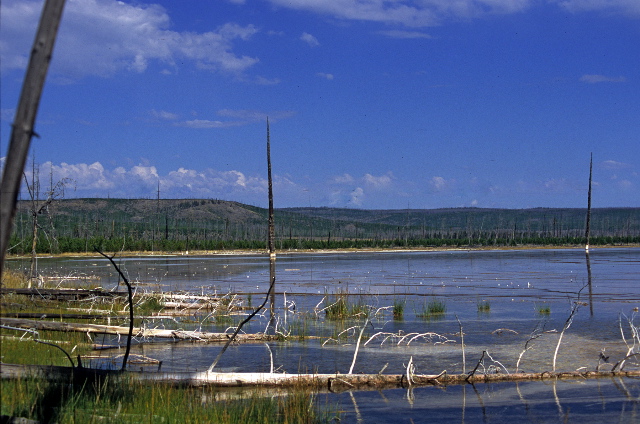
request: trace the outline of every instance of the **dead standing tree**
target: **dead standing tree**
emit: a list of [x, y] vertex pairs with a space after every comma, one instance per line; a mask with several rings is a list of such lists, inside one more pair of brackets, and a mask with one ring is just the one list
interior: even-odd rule
[[270, 146], [270, 139], [269, 122], [267, 117], [267, 152], [268, 174], [268, 195], [269, 199], [268, 238], [267, 242], [270, 262], [270, 282], [268, 291], [262, 304], [244, 319], [237, 327], [235, 331], [225, 344], [206, 372], [211, 374], [228, 347], [235, 339], [243, 326], [262, 310], [268, 301], [271, 300], [271, 314], [270, 325], [274, 322], [275, 296], [274, 291], [276, 278], [275, 271], [275, 264], [276, 258], [274, 237], [275, 239], [274, 218], [273, 195], [271, 167]]
[[[39, 229], [43, 232], [49, 241], [51, 251], [55, 250], [55, 247], [57, 243], [54, 228], [53, 221], [48, 207], [57, 199], [63, 198], [65, 188], [72, 180], [68, 178], [64, 178], [58, 181], [54, 184], [52, 171], [51, 170], [49, 189], [43, 192], [41, 188], [39, 173], [39, 168], [33, 159], [31, 174], [31, 181], [29, 181], [26, 173], [23, 173], [24, 179], [29, 195], [29, 213], [31, 216], [32, 235], [31, 250], [31, 260], [29, 278], [29, 288], [31, 288], [32, 282], [37, 279], [37, 246], [39, 238]], [[44, 228], [40, 223], [39, 217], [46, 214], [49, 218], [49, 229]]]
[[591, 211], [592, 189], [592, 171], [593, 159], [593, 155], [591, 152], [590, 163], [589, 183], [588, 188], [588, 204], [586, 220], [585, 237], [586, 240], [585, 249], [588, 255], [589, 252], [590, 236]]
[[15, 215], [18, 194], [25, 165], [32, 137], [36, 134], [34, 130], [36, 116], [58, 29], [64, 7], [65, 0], [47, 0], [44, 5], [37, 33], [34, 42], [14, 121], [2, 179], [0, 183], [0, 276], [3, 270], [4, 259], [13, 225], [13, 219]]

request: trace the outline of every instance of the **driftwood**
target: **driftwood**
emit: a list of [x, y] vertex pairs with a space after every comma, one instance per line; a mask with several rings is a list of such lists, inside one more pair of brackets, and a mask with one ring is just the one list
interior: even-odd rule
[[[129, 328], [125, 327], [84, 323], [75, 323], [44, 321], [39, 321], [23, 319], [1, 317], [0, 323], [17, 328], [56, 331], [91, 333], [119, 335], [125, 335], [129, 334]], [[211, 342], [226, 342], [232, 335], [228, 333], [215, 333], [195, 331], [139, 328], [133, 328], [133, 337], [156, 338], [167, 338], [179, 340], [195, 340]], [[236, 341], [267, 341], [279, 339], [277, 335], [258, 334], [238, 334], [235, 338]]]
[[[64, 320], [68, 319], [91, 320], [124, 320], [129, 318], [128, 316], [120, 315], [109, 315], [87, 314], [65, 313], [45, 313], [23, 312], [5, 312], [0, 313], [0, 317], [6, 317], [28, 319], [59, 319]], [[136, 319], [174, 319], [174, 314], [168, 315], [143, 315], [133, 317]]]
[[0, 378], [5, 379], [31, 377], [55, 380], [86, 378], [110, 375], [120, 375], [142, 382], [195, 386], [239, 387], [244, 386], [287, 387], [310, 387], [335, 391], [350, 389], [375, 389], [433, 385], [444, 386], [458, 384], [570, 379], [625, 377], [640, 377], [640, 371], [610, 372], [558, 372], [499, 374], [470, 375], [464, 374], [449, 375], [444, 372], [438, 375], [410, 375], [410, 383], [406, 374], [303, 374], [271, 373], [235, 373], [199, 372], [160, 372], [114, 371], [52, 366], [0, 364]]
[[32, 296], [57, 299], [57, 298], [70, 299], [80, 299], [94, 297], [123, 297], [128, 294], [125, 292], [110, 291], [87, 289], [55, 289], [33, 288], [0, 288], [0, 294], [12, 294]]

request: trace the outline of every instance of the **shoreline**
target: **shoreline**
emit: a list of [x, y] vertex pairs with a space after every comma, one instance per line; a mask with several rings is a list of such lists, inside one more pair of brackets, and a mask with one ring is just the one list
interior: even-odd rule
[[[455, 247], [387, 248], [311, 249], [299, 249], [279, 250], [275, 252], [283, 255], [298, 254], [338, 254], [361, 253], [388, 253], [411, 252], [453, 252], [476, 251], [508, 251], [531, 250], [585, 250], [585, 245], [524, 245], [520, 246], [477, 246]], [[125, 257], [129, 258], [142, 257], [178, 257], [182, 256], [191, 257], [201, 256], [258, 255], [268, 255], [268, 250], [254, 250], [239, 249], [235, 250], [200, 250], [176, 252], [134, 251], [117, 252], [116, 257]], [[36, 255], [38, 259], [49, 258], [101, 258], [100, 254], [94, 252], [76, 253], [44, 254]], [[589, 252], [601, 249], [624, 248], [640, 248], [640, 244], [622, 244], [614, 245], [590, 246]], [[30, 259], [31, 255], [6, 255], [6, 261]]]

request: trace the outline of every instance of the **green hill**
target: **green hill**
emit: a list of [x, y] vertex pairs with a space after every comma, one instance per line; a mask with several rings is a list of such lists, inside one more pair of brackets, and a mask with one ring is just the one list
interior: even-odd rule
[[[277, 248], [397, 247], [456, 245], [579, 244], [584, 242], [586, 210], [577, 208], [491, 209], [478, 208], [379, 210], [301, 207], [277, 209], [275, 215]], [[267, 232], [267, 209], [234, 202], [212, 199], [65, 199], [54, 201], [37, 214], [38, 236], [37, 251], [45, 253], [89, 251], [96, 247], [106, 250], [141, 250], [170, 251], [179, 250], [264, 249]], [[592, 211], [592, 243], [640, 243], [640, 208], [597, 208]], [[31, 252], [33, 228], [33, 210], [40, 209], [43, 203], [34, 205], [31, 201], [20, 201], [11, 243], [11, 253]]]

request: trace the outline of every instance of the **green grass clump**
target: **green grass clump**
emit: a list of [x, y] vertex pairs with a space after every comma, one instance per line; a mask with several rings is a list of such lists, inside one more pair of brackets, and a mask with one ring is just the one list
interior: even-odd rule
[[543, 315], [550, 315], [551, 311], [550, 306], [547, 304], [543, 304], [541, 305], [536, 305], [536, 310], [538, 314]]
[[446, 305], [444, 301], [436, 298], [432, 298], [432, 299], [425, 303], [421, 311], [416, 314], [417, 317], [430, 319], [437, 318], [443, 318], [446, 311]]
[[147, 295], [142, 302], [138, 303], [135, 307], [136, 314], [143, 315], [150, 315], [155, 312], [161, 312], [164, 308], [164, 303], [160, 297], [151, 295]]
[[360, 295], [355, 303], [352, 301], [348, 293], [344, 291], [340, 291], [333, 296], [328, 297], [329, 306], [325, 310], [326, 318], [330, 320], [341, 320], [361, 316], [367, 316], [369, 311], [368, 307], [364, 303]]
[[41, 422], [71, 423], [75, 424], [100, 422], [119, 423], [201, 423], [205, 422], [226, 423], [311, 423], [329, 422], [337, 415], [321, 405], [312, 393], [303, 389], [294, 389], [285, 396], [275, 397], [255, 394], [229, 399], [234, 394], [214, 388], [181, 387], [159, 384], [145, 384], [129, 380], [125, 377], [108, 377], [103, 381], [87, 382], [81, 386], [63, 382], [50, 382], [32, 379], [4, 380], [1, 389], [1, 415], [20, 417]]
[[404, 311], [406, 302], [407, 301], [398, 299], [394, 299], [394, 302], [392, 310], [394, 319], [401, 320], [404, 316]]
[[477, 308], [478, 312], [481, 313], [489, 313], [491, 309], [491, 306], [489, 301], [487, 300], [480, 300], [482, 301], [478, 301]]

